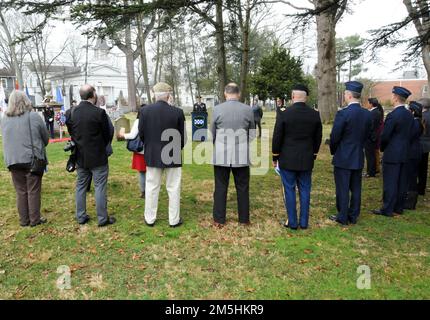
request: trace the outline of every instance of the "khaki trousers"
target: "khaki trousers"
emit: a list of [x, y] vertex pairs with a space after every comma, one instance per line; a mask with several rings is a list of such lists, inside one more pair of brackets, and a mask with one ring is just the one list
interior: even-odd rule
[[159, 193], [161, 186], [163, 172], [166, 172], [166, 188], [169, 198], [169, 221], [170, 225], [175, 225], [179, 223], [180, 219], [180, 204], [181, 184], [182, 168], [170, 168], [164, 169], [151, 167], [147, 167], [146, 178], [145, 215], [145, 219], [148, 224], [152, 224], [155, 223], [157, 217]]

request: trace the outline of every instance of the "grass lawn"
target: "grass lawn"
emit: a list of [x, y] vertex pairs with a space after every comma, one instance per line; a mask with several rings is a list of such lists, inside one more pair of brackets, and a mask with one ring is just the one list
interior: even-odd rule
[[[238, 227], [235, 194], [232, 184], [228, 204], [228, 226], [221, 230], [212, 228], [213, 171], [210, 165], [188, 165], [184, 167], [181, 211], [186, 225], [177, 229], [169, 229], [167, 217], [168, 203], [166, 190], [161, 191], [158, 224], [152, 230], [143, 224], [144, 201], [139, 198], [137, 174], [130, 169], [131, 155], [122, 143], [114, 142], [114, 156], [110, 159], [109, 208], [119, 221], [112, 227], [99, 229], [96, 224], [93, 194], [88, 199], [88, 207], [92, 220], [88, 226], [78, 226], [74, 218], [74, 189], [75, 175], [65, 172], [66, 155], [62, 150], [64, 144], [50, 145], [48, 149], [50, 164], [43, 186], [43, 215], [50, 220], [47, 225], [31, 229], [19, 227], [15, 203], [15, 195], [9, 174], [1, 161], [0, 170], [0, 299], [430, 299], [430, 202], [421, 198], [418, 210], [393, 219], [373, 216], [368, 211], [379, 207], [382, 194], [382, 183], [381, 179], [364, 181], [362, 215], [358, 226], [341, 228], [328, 221], [328, 216], [335, 211], [335, 194], [331, 159], [327, 146], [323, 146], [314, 172], [311, 211], [311, 228], [306, 231], [293, 232], [282, 229], [278, 221], [285, 217], [280, 181], [272, 169], [266, 176], [251, 177], [251, 216], [253, 224], [250, 228]], [[69, 266], [72, 272], [71, 289], [62, 291], [57, 288], [57, 268], [63, 265]], [[368, 265], [371, 271], [371, 290], [359, 290], [356, 285], [359, 275], [356, 269], [361, 265]], [[273, 129], [274, 115], [267, 112], [264, 127]], [[325, 139], [331, 128], [325, 127]]]

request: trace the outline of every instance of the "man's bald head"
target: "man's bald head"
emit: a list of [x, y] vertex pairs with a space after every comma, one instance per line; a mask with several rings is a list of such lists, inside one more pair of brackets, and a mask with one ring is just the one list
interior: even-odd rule
[[235, 83], [232, 82], [232, 83], [227, 84], [227, 86], [225, 88], [224, 94], [226, 98], [226, 100], [239, 100], [240, 98], [240, 90], [239, 86]]
[[307, 92], [299, 90], [293, 90], [292, 93], [292, 99], [294, 103], [299, 102], [306, 102], [308, 97]]
[[89, 101], [93, 103], [94, 104], [96, 100], [96, 92], [95, 88], [92, 85], [86, 84], [81, 87], [79, 92], [80, 94], [81, 99], [85, 101]]

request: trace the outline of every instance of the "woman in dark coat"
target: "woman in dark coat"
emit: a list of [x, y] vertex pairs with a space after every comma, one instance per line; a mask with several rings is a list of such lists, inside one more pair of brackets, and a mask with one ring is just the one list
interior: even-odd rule
[[410, 110], [414, 116], [414, 125], [412, 131], [412, 138], [410, 147], [409, 152], [409, 159], [407, 164], [408, 180], [408, 192], [407, 199], [405, 203], [405, 209], [415, 210], [418, 196], [418, 170], [422, 155], [422, 146], [420, 140], [423, 132], [422, 117], [422, 105], [417, 102], [413, 101], [409, 105]]

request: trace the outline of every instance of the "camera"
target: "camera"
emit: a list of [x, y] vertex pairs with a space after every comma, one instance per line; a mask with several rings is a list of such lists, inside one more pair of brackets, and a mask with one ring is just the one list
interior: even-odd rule
[[76, 146], [76, 145], [72, 140], [68, 142], [67, 143], [64, 148], [64, 152], [71, 152], [69, 151], [73, 152]]

